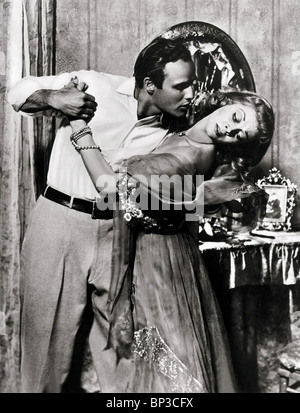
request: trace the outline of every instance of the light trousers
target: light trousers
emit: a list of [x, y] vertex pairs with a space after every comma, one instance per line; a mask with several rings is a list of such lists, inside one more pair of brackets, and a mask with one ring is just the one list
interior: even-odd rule
[[[130, 361], [123, 361], [117, 366], [114, 350], [104, 350], [107, 343], [108, 323], [106, 315], [106, 304], [111, 272], [113, 220], [93, 220], [90, 215], [76, 211], [55, 203], [40, 196], [33, 210], [22, 247], [21, 260], [20, 298], [21, 302], [21, 367], [22, 393], [50, 393], [73, 392], [68, 386], [74, 380], [72, 366], [83, 355], [76, 352], [76, 344], [81, 332], [88, 333], [93, 362], [98, 378], [101, 392], [123, 392], [130, 365]], [[93, 319], [85, 319], [87, 309], [92, 309]], [[87, 328], [90, 321], [91, 329]]]

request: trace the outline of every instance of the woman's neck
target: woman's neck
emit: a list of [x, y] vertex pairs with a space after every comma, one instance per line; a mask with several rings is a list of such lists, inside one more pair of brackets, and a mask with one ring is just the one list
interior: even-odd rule
[[203, 118], [191, 127], [185, 131], [186, 136], [192, 140], [199, 143], [210, 144], [214, 144], [213, 140], [207, 135], [206, 128], [207, 122], [207, 118]]

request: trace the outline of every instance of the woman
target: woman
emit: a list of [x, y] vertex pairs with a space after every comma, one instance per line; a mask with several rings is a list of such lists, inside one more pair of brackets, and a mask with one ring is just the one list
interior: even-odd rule
[[[230, 91], [211, 94], [201, 103], [199, 119], [195, 125], [183, 132], [170, 134], [161, 145], [150, 155], [136, 156], [124, 161], [122, 165], [125, 169], [123, 175], [115, 173], [106, 162], [93, 140], [92, 132], [83, 120], [71, 121], [72, 130], [71, 141], [80, 154], [99, 193], [115, 193], [117, 186], [121, 207], [114, 210], [114, 249], [111, 284], [109, 293], [108, 312], [110, 327], [108, 346], [115, 349], [119, 357], [132, 359], [132, 369], [124, 386], [124, 391], [137, 393], [184, 392], [237, 392], [223, 321], [197, 244], [185, 226], [185, 213], [202, 200], [207, 204], [214, 204], [248, 196], [259, 189], [248, 183], [251, 170], [263, 157], [270, 143], [274, 127], [274, 115], [271, 105], [264, 99], [254, 93]], [[159, 189], [157, 180], [162, 174], [168, 178], [175, 177], [175, 184], [181, 183], [186, 176], [192, 177], [191, 181], [178, 192], [180, 185], [170, 192]], [[149, 199], [159, 201], [159, 207], [154, 210], [137, 202], [144, 195]], [[197, 187], [196, 175], [213, 176]], [[107, 177], [105, 186], [102, 175]], [[216, 169], [216, 158], [220, 164]]]

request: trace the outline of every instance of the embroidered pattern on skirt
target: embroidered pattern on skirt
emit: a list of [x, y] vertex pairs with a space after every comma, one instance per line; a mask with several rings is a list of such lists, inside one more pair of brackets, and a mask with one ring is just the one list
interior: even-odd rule
[[146, 362], [152, 363], [156, 370], [170, 379], [171, 385], [172, 392], [189, 393], [206, 393], [208, 392], [202, 384], [189, 373], [186, 367], [171, 350], [160, 335], [156, 327], [146, 327], [134, 333], [134, 340], [132, 349], [134, 359], [141, 359]]

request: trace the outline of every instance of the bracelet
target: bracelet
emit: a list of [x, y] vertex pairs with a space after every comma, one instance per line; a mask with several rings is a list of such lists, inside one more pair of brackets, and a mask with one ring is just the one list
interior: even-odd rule
[[77, 144], [78, 140], [85, 136], [89, 134], [92, 136], [92, 132], [91, 128], [88, 125], [77, 131], [72, 133], [70, 136], [70, 140], [72, 144], [78, 152], [81, 150], [94, 149], [98, 149], [101, 153], [101, 148], [97, 145], [95, 145], [81, 146]]
[[84, 136], [88, 134], [93, 135], [91, 128], [88, 125], [77, 131], [72, 133], [70, 137], [71, 142], [72, 141], [75, 141], [76, 144], [78, 140]]
[[101, 153], [101, 149], [98, 145], [94, 145], [82, 146], [78, 145], [74, 140], [71, 140], [72, 145], [73, 145], [78, 152], [80, 152], [82, 150], [94, 149], [98, 149]]

